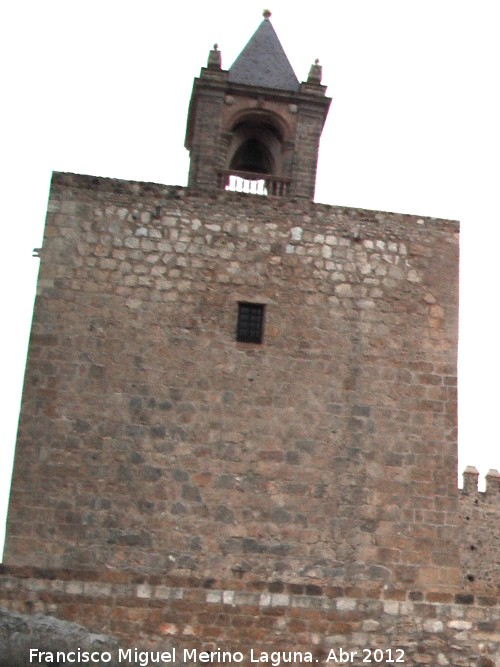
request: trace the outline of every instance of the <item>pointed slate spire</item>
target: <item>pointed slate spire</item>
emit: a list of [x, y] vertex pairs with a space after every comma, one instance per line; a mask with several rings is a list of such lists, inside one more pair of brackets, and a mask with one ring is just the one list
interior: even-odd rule
[[263, 13], [264, 19], [229, 70], [228, 82], [294, 92], [298, 91], [300, 84], [270, 21], [271, 12], [267, 10]]

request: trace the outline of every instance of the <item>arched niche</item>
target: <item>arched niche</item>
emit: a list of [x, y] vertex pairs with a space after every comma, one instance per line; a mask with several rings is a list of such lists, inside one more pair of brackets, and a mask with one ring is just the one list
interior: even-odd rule
[[248, 174], [263, 175], [271, 175], [278, 176], [282, 174], [283, 155], [286, 130], [283, 123], [273, 114], [266, 112], [255, 111], [240, 116], [233, 120], [229, 130], [230, 140], [227, 156], [227, 169], [233, 171], [244, 172]]

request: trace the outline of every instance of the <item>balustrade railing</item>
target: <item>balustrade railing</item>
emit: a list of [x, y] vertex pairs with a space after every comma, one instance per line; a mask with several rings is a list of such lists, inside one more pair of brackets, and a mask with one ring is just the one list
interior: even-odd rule
[[220, 188], [230, 191], [248, 193], [263, 196], [275, 196], [280, 197], [289, 195], [291, 179], [279, 177], [267, 174], [259, 174], [251, 172], [238, 171], [234, 170], [227, 170], [219, 172], [220, 180]]

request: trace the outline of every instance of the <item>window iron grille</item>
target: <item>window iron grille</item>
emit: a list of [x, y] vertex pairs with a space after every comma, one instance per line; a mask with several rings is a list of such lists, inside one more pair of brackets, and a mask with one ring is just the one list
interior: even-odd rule
[[236, 338], [238, 342], [261, 344], [263, 340], [264, 314], [264, 305], [260, 304], [244, 302], [238, 303], [238, 314]]

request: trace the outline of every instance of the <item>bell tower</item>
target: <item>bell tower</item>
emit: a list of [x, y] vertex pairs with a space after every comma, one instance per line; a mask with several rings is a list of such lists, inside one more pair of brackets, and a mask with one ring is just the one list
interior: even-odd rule
[[312, 200], [314, 196], [319, 141], [331, 100], [325, 95], [326, 87], [321, 84], [321, 67], [317, 61], [312, 66], [306, 82], [299, 82], [270, 21], [271, 13], [265, 10], [263, 21], [228, 71], [221, 68], [221, 52], [216, 43], [209, 54], [207, 65], [195, 80], [189, 109], [185, 145], [190, 152], [189, 188], [213, 191], [228, 189], [272, 196], [302, 197]]

